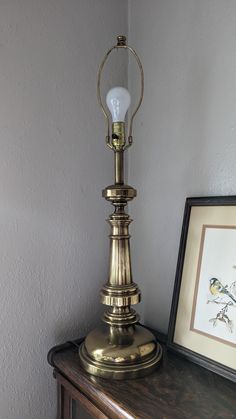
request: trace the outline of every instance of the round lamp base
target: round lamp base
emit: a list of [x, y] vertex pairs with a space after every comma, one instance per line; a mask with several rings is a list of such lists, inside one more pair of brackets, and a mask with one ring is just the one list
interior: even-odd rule
[[94, 330], [88, 335], [80, 347], [79, 352], [79, 357], [84, 368], [88, 373], [105, 378], [121, 380], [141, 377], [147, 375], [153, 371], [160, 362], [162, 357], [162, 349], [159, 343], [157, 343], [153, 334], [145, 328], [138, 325], [134, 325], [126, 327], [122, 327], [103, 325], [102, 327]]

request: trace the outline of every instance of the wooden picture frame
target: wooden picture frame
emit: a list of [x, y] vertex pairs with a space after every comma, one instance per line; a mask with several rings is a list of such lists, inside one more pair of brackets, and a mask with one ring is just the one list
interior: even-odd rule
[[173, 295], [169, 326], [167, 347], [194, 362], [227, 378], [236, 382], [236, 196], [223, 196], [221, 197], [202, 197], [187, 198], [186, 200]]

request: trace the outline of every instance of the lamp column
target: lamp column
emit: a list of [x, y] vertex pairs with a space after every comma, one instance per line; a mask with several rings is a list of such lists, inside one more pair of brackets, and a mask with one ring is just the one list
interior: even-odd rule
[[129, 225], [132, 221], [129, 216], [125, 211], [125, 207], [129, 201], [133, 199], [136, 195], [136, 190], [128, 185], [124, 185], [124, 167], [123, 163], [125, 140], [123, 135], [117, 134], [124, 130], [124, 122], [113, 124], [112, 140], [112, 144], [114, 148], [115, 183], [103, 190], [103, 196], [114, 205], [114, 213], [110, 216], [108, 221], [111, 227], [110, 244], [110, 261], [108, 283], [101, 289], [101, 302], [106, 305], [112, 307], [103, 315], [103, 320], [108, 324], [112, 326], [128, 326], [138, 322], [139, 317], [136, 313], [130, 306], [139, 303], [141, 295], [137, 285], [133, 283], [131, 266]]

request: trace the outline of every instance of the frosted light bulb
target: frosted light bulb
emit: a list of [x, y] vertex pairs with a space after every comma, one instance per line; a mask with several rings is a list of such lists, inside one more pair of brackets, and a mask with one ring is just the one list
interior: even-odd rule
[[112, 122], [124, 122], [126, 113], [130, 105], [131, 99], [129, 91], [125, 88], [121, 87], [115, 87], [111, 89], [110, 89], [106, 97], [106, 102], [112, 116]]

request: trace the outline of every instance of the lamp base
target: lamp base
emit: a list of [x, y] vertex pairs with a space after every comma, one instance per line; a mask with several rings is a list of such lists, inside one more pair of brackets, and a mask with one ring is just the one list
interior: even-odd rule
[[162, 349], [159, 343], [157, 343], [155, 337], [150, 331], [143, 327], [138, 325], [124, 326], [110, 326], [105, 324], [94, 330], [87, 336], [84, 342], [80, 347], [79, 352], [79, 356], [84, 369], [91, 374], [105, 378], [121, 380], [135, 378], [144, 376], [152, 372], [160, 362], [162, 357]]

